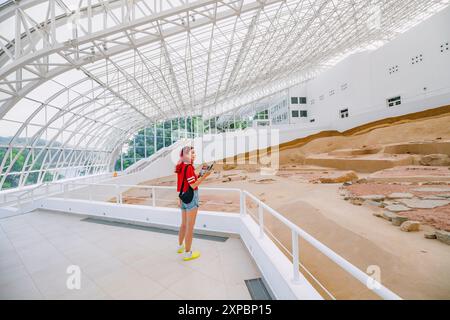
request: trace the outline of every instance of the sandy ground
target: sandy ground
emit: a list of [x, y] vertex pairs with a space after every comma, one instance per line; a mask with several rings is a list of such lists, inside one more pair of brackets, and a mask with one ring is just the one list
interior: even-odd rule
[[406, 217], [411, 220], [418, 221], [434, 227], [438, 229], [443, 230], [450, 232], [450, 205], [446, 205], [438, 208], [432, 209], [418, 209], [401, 213], [401, 215]]
[[[204, 186], [212, 186], [236, 188], [242, 188], [252, 193], [339, 254], [364, 271], [371, 265], [380, 266], [382, 283], [404, 298], [411, 299], [450, 299], [450, 250], [448, 246], [437, 241], [424, 239], [422, 231], [415, 233], [404, 233], [382, 219], [373, 216], [373, 209], [365, 206], [355, 206], [343, 200], [339, 193], [340, 184], [312, 184], [278, 176], [266, 177], [264, 183], [256, 182], [262, 177], [257, 173], [245, 173], [246, 180], [223, 183], [221, 177], [212, 175]], [[300, 241], [300, 261], [337, 299], [372, 299], [376, 297], [363, 286], [305, 242]], [[200, 194], [203, 210], [225, 210], [231, 212], [239, 210], [237, 197], [214, 197], [204, 190]], [[271, 218], [269, 214], [265, 213], [265, 224], [268, 229], [286, 249], [290, 250], [291, 235], [287, 228]], [[163, 184], [172, 183], [174, 177], [169, 177], [156, 181], [150, 181], [145, 184]], [[256, 207], [250, 202], [248, 206], [248, 213], [256, 217]], [[165, 193], [167, 200], [173, 199], [173, 193]]]
[[[275, 182], [269, 185], [261, 185], [244, 182], [229, 182], [226, 186], [242, 187], [265, 199], [266, 203], [278, 211], [312, 235], [360, 268], [365, 271], [369, 265], [378, 265], [381, 269], [382, 282], [401, 296], [410, 299], [420, 299], [427, 298], [450, 299], [450, 250], [448, 246], [437, 241], [428, 241], [423, 238], [423, 233], [403, 233], [384, 221], [373, 216], [370, 208], [356, 207], [341, 199], [338, 193], [339, 185], [313, 185], [291, 181], [277, 177]], [[373, 296], [368, 292], [325, 257], [318, 255], [316, 251], [303, 245], [300, 250], [301, 260], [312, 273], [338, 298], [369, 298]], [[285, 228], [278, 226], [279, 232], [274, 232], [281, 237], [283, 243], [289, 247], [290, 235]]]
[[434, 141], [439, 142], [443, 140], [450, 139], [450, 114], [445, 114], [425, 119], [412, 121], [408, 120], [401, 120], [394, 124], [384, 125], [380, 125], [377, 129], [370, 128], [371, 131], [365, 132], [358, 132], [349, 136], [337, 136], [318, 138], [306, 144], [299, 142], [293, 142], [287, 145], [287, 149], [283, 151], [280, 159], [282, 164], [291, 163], [299, 163], [306, 155], [315, 154], [328, 153], [336, 150], [345, 149], [354, 149], [361, 148], [370, 149], [379, 147], [385, 145], [397, 143], [404, 143], [428, 141]]
[[388, 178], [398, 180], [402, 178], [417, 177], [428, 177], [433, 178], [448, 177], [450, 174], [450, 167], [444, 167], [431, 166], [433, 167], [425, 166], [404, 166], [400, 167], [396, 167], [380, 171], [374, 173], [369, 176], [373, 180], [384, 178]]
[[[401, 167], [382, 171], [375, 176], [383, 176], [386, 181], [370, 181], [363, 183], [356, 183], [342, 188], [347, 191], [347, 197], [357, 197], [373, 195], [382, 195], [387, 197], [391, 194], [395, 193], [399, 194], [403, 193], [410, 194], [416, 199], [424, 199], [445, 200], [450, 193], [450, 182], [445, 181], [441, 182], [435, 182], [434, 179], [443, 177], [450, 178], [450, 171], [445, 167], [425, 167], [421, 168], [415, 167]], [[450, 204], [434, 208], [424, 209], [412, 209], [409, 211], [400, 212], [399, 215], [404, 216], [412, 220], [417, 221], [440, 230], [450, 231]], [[430, 181], [423, 184], [423, 182], [398, 182], [398, 177], [421, 177], [422, 181], [426, 177]], [[401, 199], [390, 200], [388, 198], [387, 201], [401, 203]], [[417, 172], [416, 176], [412, 173]]]

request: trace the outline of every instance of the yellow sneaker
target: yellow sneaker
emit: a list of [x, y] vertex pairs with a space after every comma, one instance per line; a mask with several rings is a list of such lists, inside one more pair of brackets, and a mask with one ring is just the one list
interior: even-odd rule
[[192, 251], [188, 252], [185, 252], [185, 255], [183, 259], [184, 261], [188, 261], [193, 260], [200, 257], [200, 252], [198, 251]]
[[179, 247], [177, 251], [178, 254], [184, 253], [185, 252], [185, 248], [184, 245], [183, 245], [179, 246]]

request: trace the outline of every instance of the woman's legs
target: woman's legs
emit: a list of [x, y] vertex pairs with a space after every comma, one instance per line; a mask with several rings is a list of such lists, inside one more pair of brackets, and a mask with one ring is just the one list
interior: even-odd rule
[[185, 245], [185, 251], [187, 252], [191, 251], [192, 240], [193, 236], [193, 231], [195, 223], [198, 210], [198, 207], [196, 207], [191, 210], [186, 212], [186, 224]]
[[185, 210], [182, 210], [182, 222], [179, 231], [179, 245], [181, 246], [183, 243], [185, 239], [187, 222], [187, 214]]

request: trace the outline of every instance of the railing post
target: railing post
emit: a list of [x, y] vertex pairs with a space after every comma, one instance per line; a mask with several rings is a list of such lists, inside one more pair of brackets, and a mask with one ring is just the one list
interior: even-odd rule
[[152, 188], [152, 206], [155, 207], [156, 205], [156, 194], [154, 186]]
[[17, 199], [18, 206], [19, 212], [23, 213], [22, 212], [22, 207], [20, 195]]
[[295, 230], [291, 230], [292, 240], [292, 255], [293, 259], [292, 263], [293, 267], [293, 281], [297, 283], [300, 279], [299, 270], [299, 252], [298, 235], [296, 231]]
[[120, 188], [118, 184], [115, 185], [116, 189], [116, 203], [120, 204], [122, 202], [121, 199]]
[[68, 186], [67, 184], [63, 184], [63, 194], [64, 200], [67, 200], [67, 192]]
[[263, 208], [261, 203], [259, 203], [258, 206], [258, 214], [259, 220], [260, 234], [260, 238], [263, 238], [264, 236], [264, 221]]
[[240, 190], [240, 211], [241, 217], [245, 217], [246, 213], [246, 196], [244, 191], [242, 190]]

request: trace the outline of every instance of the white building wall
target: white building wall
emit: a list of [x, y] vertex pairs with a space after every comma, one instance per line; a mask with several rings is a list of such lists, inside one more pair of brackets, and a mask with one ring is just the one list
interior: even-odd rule
[[369, 53], [364, 53], [354, 54], [320, 76], [316, 79], [309, 81], [306, 85], [308, 88], [308, 99], [310, 107], [310, 112], [309, 117], [315, 120], [316, 125], [331, 125], [339, 119], [339, 110], [348, 108], [350, 114], [357, 112], [361, 107], [368, 103], [368, 97], [370, 84], [369, 77], [370, 72], [369, 59]]
[[[442, 106], [433, 102], [450, 104], [450, 50], [446, 49], [450, 39], [450, 7], [395, 39], [377, 50], [354, 54], [314, 79], [300, 86], [290, 89], [290, 94], [306, 93], [308, 100], [309, 119], [315, 119], [316, 125], [329, 126], [333, 129], [350, 128], [361, 124], [355, 119], [363, 119], [362, 115], [379, 112], [381, 118], [392, 115], [405, 114]], [[389, 110], [386, 103], [387, 99], [398, 95], [402, 97], [402, 105], [391, 108], [402, 110]], [[349, 108], [349, 119], [339, 119], [339, 109]], [[419, 62], [412, 64], [415, 57], [419, 57]], [[430, 99], [441, 95], [443, 99]]]
[[[450, 9], [447, 9], [404, 34], [400, 36], [394, 41], [373, 53], [371, 58], [372, 70], [372, 91], [371, 99], [375, 105], [383, 104], [386, 97], [399, 94], [410, 100], [419, 101], [426, 96], [435, 95], [440, 89], [447, 89], [450, 85], [450, 50], [441, 51], [441, 45], [450, 42]], [[392, 65], [399, 65], [399, 71], [390, 75], [388, 68]], [[412, 58], [422, 55], [423, 61], [412, 64]]]

